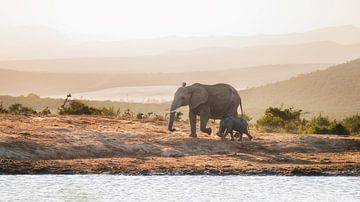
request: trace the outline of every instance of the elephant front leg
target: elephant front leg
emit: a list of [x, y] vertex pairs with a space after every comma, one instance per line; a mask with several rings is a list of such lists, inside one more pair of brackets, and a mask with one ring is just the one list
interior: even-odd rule
[[203, 132], [209, 134], [207, 135], [211, 135], [212, 130], [213, 129], [209, 128], [206, 127], [209, 119], [209, 116], [208, 115], [204, 115], [200, 114], [200, 130]]
[[243, 133], [241, 132], [239, 133], [239, 137], [238, 141], [241, 141], [242, 142]]
[[221, 138], [224, 143], [226, 138], [226, 137], [229, 133], [229, 131], [227, 128], [224, 133], [224, 135], [223, 133]]
[[233, 131], [230, 131], [231, 139], [231, 141], [234, 141], [234, 135]]
[[191, 109], [189, 112], [189, 119], [190, 123], [191, 131], [190, 137], [197, 137], [196, 130], [196, 115]]

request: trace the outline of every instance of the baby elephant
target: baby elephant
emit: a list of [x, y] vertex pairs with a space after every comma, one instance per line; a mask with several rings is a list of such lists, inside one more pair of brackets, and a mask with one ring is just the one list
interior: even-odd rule
[[250, 134], [248, 130], [248, 123], [243, 118], [237, 117], [226, 117], [221, 120], [218, 135], [223, 139], [221, 140], [225, 140], [226, 137], [230, 132], [231, 136], [231, 140], [234, 141], [234, 136], [233, 131], [235, 131], [239, 133], [239, 141], [242, 141], [242, 137], [244, 132], [248, 137], [250, 141], [251, 141], [253, 137]]

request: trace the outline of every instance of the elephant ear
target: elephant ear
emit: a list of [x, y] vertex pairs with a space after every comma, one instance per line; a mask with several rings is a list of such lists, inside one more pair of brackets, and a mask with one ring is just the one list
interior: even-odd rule
[[208, 94], [204, 87], [194, 84], [196, 85], [191, 86], [190, 89], [191, 93], [190, 104], [189, 102], [190, 109], [193, 109], [197, 107], [201, 104], [206, 102], [208, 99]]

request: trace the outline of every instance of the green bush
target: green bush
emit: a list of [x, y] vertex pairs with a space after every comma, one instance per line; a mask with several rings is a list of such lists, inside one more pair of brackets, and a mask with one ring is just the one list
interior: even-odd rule
[[140, 112], [136, 114], [136, 119], [144, 119], [145, 117], [146, 116], [142, 113]]
[[328, 127], [321, 126], [311, 125], [313, 126], [308, 126], [304, 131], [304, 133], [309, 134], [329, 134], [330, 131]]
[[145, 114], [141, 112], [140, 112], [136, 114], [136, 119], [146, 119], [158, 121], [163, 121], [167, 119], [167, 115], [163, 115], [154, 113], [155, 112], [150, 112], [146, 114]]
[[156, 121], [165, 121], [166, 119], [167, 118], [163, 115], [158, 114], [154, 113], [154, 117], [152, 119]]
[[12, 114], [17, 114], [30, 115], [37, 114], [37, 112], [33, 109], [29, 107], [25, 107], [18, 103], [16, 103], [9, 106], [8, 112]]
[[[180, 121], [182, 119], [183, 113], [180, 111], [176, 112], [175, 113], [175, 121]], [[165, 117], [164, 118], [165, 120]]]
[[129, 109], [126, 109], [123, 114], [122, 116], [126, 118], [133, 118], [134, 117], [134, 113]]
[[287, 108], [283, 109], [282, 107], [268, 107], [270, 108], [266, 109], [265, 113], [258, 121], [257, 119], [256, 125], [257, 129], [268, 132], [292, 132], [296, 133], [300, 132], [304, 125], [305, 121], [300, 118], [301, 114], [302, 114], [302, 110], [296, 110], [293, 108]]
[[325, 117], [320, 114], [317, 116], [312, 118], [306, 125], [304, 129], [304, 133], [311, 134], [329, 134], [331, 130], [330, 129], [331, 122], [329, 118], [327, 117]]
[[[177, 121], [181, 121], [182, 119], [183, 114], [184, 116], [183, 112], [179, 111], [175, 112], [174, 120]], [[169, 118], [169, 113], [164, 113], [166, 114], [162, 115], [165, 120]], [[199, 118], [198, 116], [197, 119]]]
[[360, 115], [358, 114], [355, 115], [347, 118], [346, 118], [342, 121], [345, 127], [353, 134], [360, 134]]
[[315, 117], [310, 121], [306, 124], [306, 126], [304, 130], [304, 133], [311, 134], [332, 134], [345, 135], [350, 134], [350, 131], [341, 123], [336, 122], [336, 120], [331, 120], [327, 117], [325, 117], [320, 114], [319, 116]]
[[51, 112], [49, 108], [47, 107], [41, 111], [40, 114], [46, 116], [51, 114]]
[[334, 122], [330, 127], [330, 134], [345, 135], [349, 135], [350, 133], [350, 131], [344, 126], [340, 123], [338, 123]]
[[278, 117], [271, 116], [267, 114], [266, 114], [260, 118], [256, 123], [256, 127], [261, 130], [267, 132], [276, 132], [280, 131], [280, 130], [284, 124], [282, 119]]
[[120, 109], [115, 110], [114, 107], [108, 107], [110, 108], [102, 107], [104, 108], [100, 109], [101, 113], [101, 115], [110, 116], [119, 116], [120, 114]]
[[317, 125], [319, 126], [323, 126], [327, 127], [331, 125], [331, 121], [327, 116], [325, 117], [320, 114], [319, 116], [315, 117], [312, 119], [312, 123]]
[[71, 101], [69, 105], [70, 106], [64, 106], [63, 108], [59, 109], [59, 114], [64, 115], [101, 115], [102, 113], [102, 111], [101, 110], [96, 108], [90, 107], [79, 101]]
[[0, 114], [6, 114], [10, 112], [5, 108], [4, 108], [2, 104], [0, 104]]

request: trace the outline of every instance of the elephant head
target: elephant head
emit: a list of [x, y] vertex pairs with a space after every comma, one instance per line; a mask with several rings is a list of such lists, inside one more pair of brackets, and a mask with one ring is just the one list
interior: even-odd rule
[[179, 107], [189, 105], [190, 110], [191, 109], [195, 109], [201, 104], [205, 103], [208, 99], [208, 92], [199, 84], [194, 84], [190, 86], [186, 86], [186, 85], [185, 81], [182, 86], [182, 87], [178, 88], [174, 96], [174, 98], [170, 108], [170, 117], [168, 126], [168, 130], [170, 131], [174, 131], [173, 126], [176, 111]]
[[225, 133], [228, 129], [233, 127], [234, 118], [232, 117], [228, 117], [224, 118], [220, 121], [219, 126], [219, 132], [218, 130], [217, 134], [219, 137], [223, 137]]

